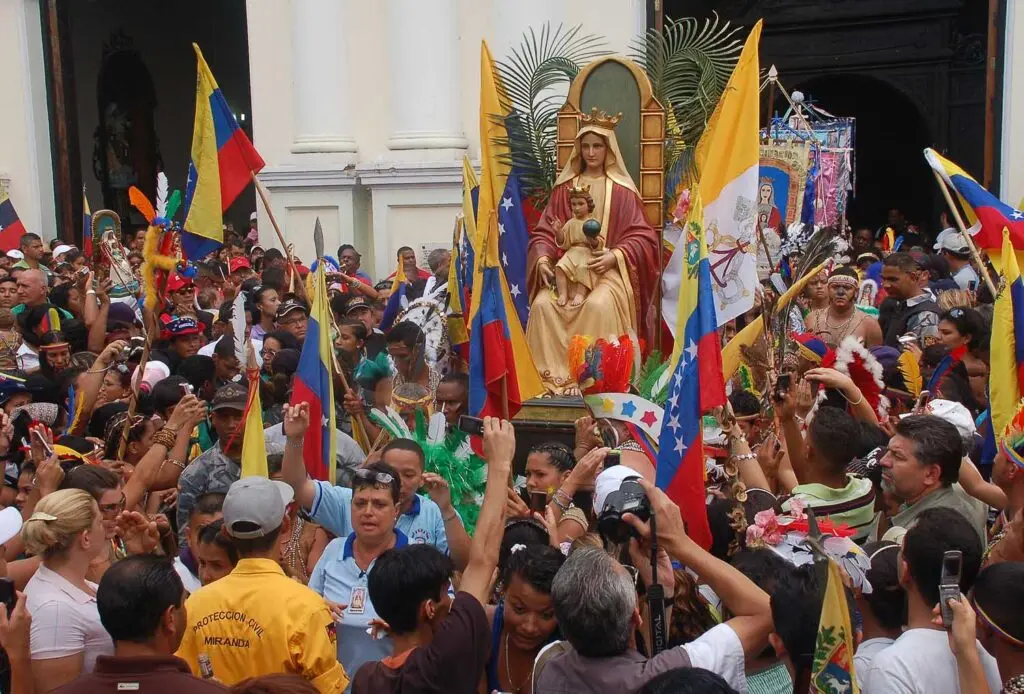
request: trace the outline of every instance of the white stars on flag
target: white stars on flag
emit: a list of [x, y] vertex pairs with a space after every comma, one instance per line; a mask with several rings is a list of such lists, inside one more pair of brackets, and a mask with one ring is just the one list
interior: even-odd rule
[[1012, 219], [1016, 220], [1020, 220], [1024, 219], [1024, 212], [1014, 209], [1011, 215]]
[[504, 224], [499, 222], [498, 224], [499, 236], [505, 235], [505, 231]]
[[682, 454], [686, 450], [687, 446], [683, 443], [683, 439], [680, 437], [676, 437], [676, 443], [674, 449], [677, 453]]
[[688, 346], [684, 350], [688, 356], [689, 360], [696, 360], [697, 356], [698, 349], [696, 343], [691, 339]]
[[513, 207], [513, 203], [511, 197], [503, 197], [502, 202], [500, 206], [506, 211]]

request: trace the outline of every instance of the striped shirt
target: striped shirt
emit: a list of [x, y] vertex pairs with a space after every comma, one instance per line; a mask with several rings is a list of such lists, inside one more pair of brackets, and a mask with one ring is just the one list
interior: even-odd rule
[[[829, 517], [835, 525], [845, 524], [855, 531], [854, 541], [860, 544], [865, 541], [873, 521], [875, 496], [872, 482], [868, 479], [847, 474], [848, 484], [841, 488], [833, 488], [815, 483], [798, 485], [793, 491], [793, 497], [800, 498], [809, 507], [814, 509], [817, 517]], [[783, 507], [787, 512], [789, 508], [788, 501]]]

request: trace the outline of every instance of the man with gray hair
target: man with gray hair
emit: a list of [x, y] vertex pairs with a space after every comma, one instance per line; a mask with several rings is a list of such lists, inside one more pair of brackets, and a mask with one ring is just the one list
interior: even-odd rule
[[[692, 569], [722, 600], [734, 618], [711, 629], [691, 643], [667, 649], [648, 659], [636, 651], [635, 634], [643, 626], [634, 576], [609, 554], [597, 548], [582, 548], [571, 553], [553, 581], [551, 593], [559, 628], [565, 639], [542, 650], [534, 666], [533, 694], [560, 694], [564, 692], [636, 692], [651, 679], [664, 672], [685, 667], [700, 667], [716, 673], [738, 691], [745, 691], [744, 659], [763, 651], [772, 625], [769, 596], [736, 569], [712, 556], [686, 535], [679, 508], [661, 491], [645, 480], [639, 480], [650, 500], [653, 513], [657, 516], [658, 572], [669, 606], [675, 589], [670, 557]], [[629, 543], [631, 559], [645, 585], [651, 584], [650, 545], [650, 525], [627, 513], [623, 517], [643, 539]]]
[[407, 297], [411, 300], [425, 296], [429, 297], [441, 290], [446, 290], [451, 259], [451, 252], [447, 249], [439, 248], [431, 251], [427, 257], [428, 265], [432, 274], [429, 278], [413, 281], [407, 292]]

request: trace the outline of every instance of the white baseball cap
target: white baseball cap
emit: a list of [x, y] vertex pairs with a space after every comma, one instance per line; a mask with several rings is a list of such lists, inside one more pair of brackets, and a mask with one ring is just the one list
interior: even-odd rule
[[249, 218], [250, 222], [258, 220], [257, 219], [257, 212], [253, 211], [255, 212], [252, 212]]
[[0, 510], [0, 544], [5, 543], [19, 533], [22, 526], [22, 516], [20, 511], [15, 507], [11, 506]]
[[52, 255], [55, 257], [62, 255], [74, 249], [75, 247], [71, 245], [64, 244], [60, 244], [53, 249]]
[[604, 470], [596, 477], [594, 495], [594, 512], [599, 515], [603, 508], [608, 495], [619, 488], [622, 482], [628, 479], [639, 479], [643, 476], [634, 469], [620, 464]]
[[18, 260], [24, 259], [24, 254], [20, 250], [16, 249], [11, 250], [7, 251], [6, 255], [10, 258]]

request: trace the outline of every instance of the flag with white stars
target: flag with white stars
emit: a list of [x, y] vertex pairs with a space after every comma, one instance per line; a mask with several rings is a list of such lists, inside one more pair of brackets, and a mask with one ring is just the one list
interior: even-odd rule
[[528, 229], [523, 207], [519, 180], [514, 169], [509, 174], [498, 210], [499, 251], [501, 264], [520, 323], [525, 330], [529, 312], [528, 294], [526, 290]]
[[958, 165], [942, 156], [932, 149], [926, 148], [924, 154], [927, 162], [957, 197], [969, 225], [968, 231], [977, 247], [986, 251], [998, 271], [1003, 269], [1003, 229], [1007, 228], [1019, 265], [1024, 265], [1024, 212], [1008, 205], [986, 189]]
[[[705, 548], [710, 547], [711, 539], [705, 504], [702, 414], [714, 408], [725, 404], [725, 394], [721, 354], [707, 246], [701, 225], [695, 221], [703, 218], [699, 209], [692, 213], [681, 242], [686, 244], [677, 318], [675, 350], [672, 357], [673, 370], [660, 438], [655, 482], [681, 509], [690, 536]], [[694, 206], [700, 207], [699, 197]]]

